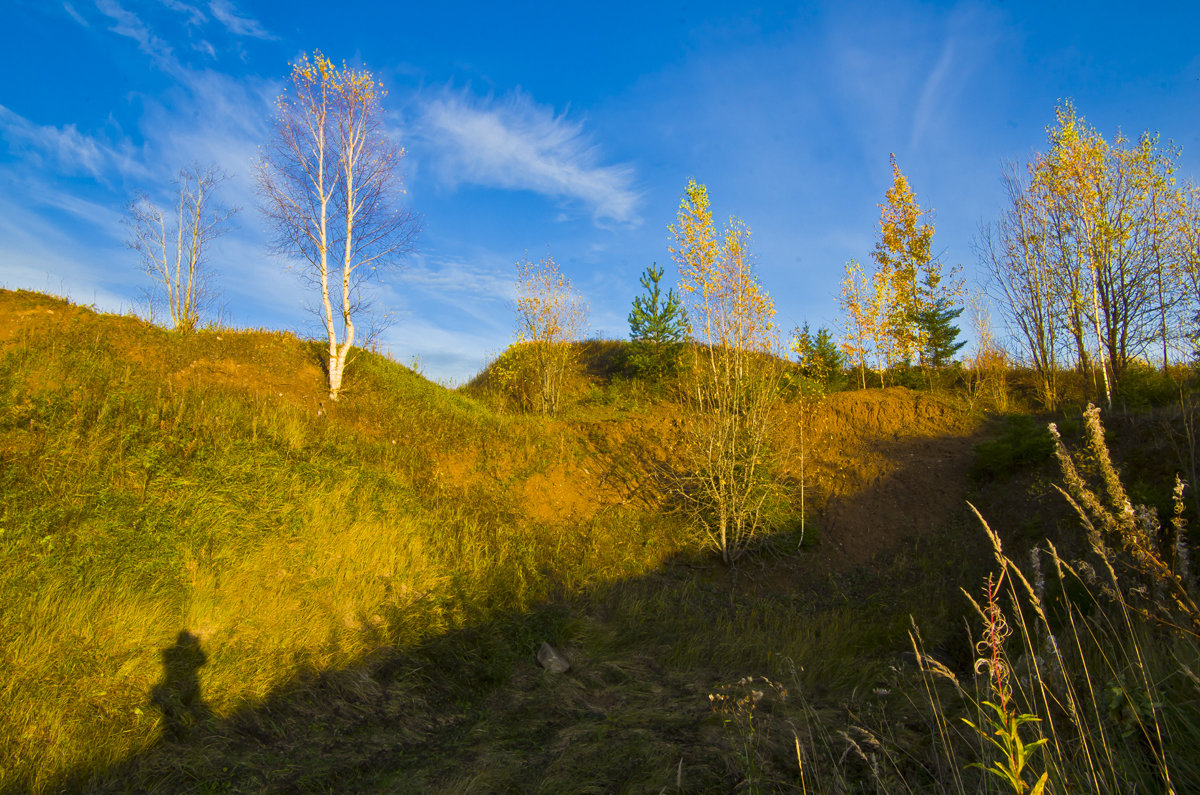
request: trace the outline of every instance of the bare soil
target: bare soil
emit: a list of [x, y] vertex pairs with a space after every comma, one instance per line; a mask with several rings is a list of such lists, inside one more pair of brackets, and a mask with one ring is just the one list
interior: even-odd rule
[[879, 553], [894, 550], [906, 538], [927, 535], [966, 510], [965, 502], [970, 486], [969, 471], [982, 430], [980, 421], [945, 399], [899, 388], [848, 392], [833, 394], [816, 420], [812, 443], [813, 485], [826, 563], [838, 569], [863, 564]]

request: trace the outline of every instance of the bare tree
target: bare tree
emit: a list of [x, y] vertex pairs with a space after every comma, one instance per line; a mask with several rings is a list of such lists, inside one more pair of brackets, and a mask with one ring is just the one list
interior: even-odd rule
[[160, 292], [164, 293], [174, 329], [184, 332], [194, 330], [203, 311], [209, 306], [216, 295], [211, 286], [210, 275], [205, 266], [209, 243], [228, 230], [230, 220], [239, 210], [223, 206], [213, 200], [213, 192], [228, 176], [213, 166], [203, 167], [196, 164], [180, 171], [174, 184], [177, 189], [177, 201], [173, 210], [166, 212], [143, 193], [129, 203], [125, 222], [131, 232], [125, 243], [140, 255], [145, 272], [156, 281], [156, 289], [151, 291], [152, 306]]
[[1044, 405], [1052, 410], [1056, 407], [1058, 396], [1058, 373], [1062, 350], [1061, 330], [1064, 316], [1073, 331], [1082, 327], [1070, 324], [1067, 299], [1055, 280], [1055, 261], [1047, 254], [1050, 223], [1040, 204], [1031, 200], [1015, 164], [1005, 166], [1004, 183], [1010, 204], [998, 222], [983, 225], [973, 247], [991, 276], [989, 287], [1009, 326], [1023, 343], [1030, 363], [1039, 376], [1041, 397]]
[[335, 66], [318, 51], [310, 59], [306, 54], [292, 65], [291, 89], [278, 99], [274, 134], [261, 157], [256, 179], [264, 213], [274, 227], [276, 252], [300, 258], [304, 263], [301, 277], [319, 289], [321, 302], [318, 313], [328, 338], [328, 377], [330, 400], [337, 400], [342, 389], [343, 375], [356, 333], [355, 319], [366, 309], [366, 285], [411, 249], [420, 225], [416, 216], [398, 204], [403, 191], [399, 165], [405, 153], [386, 131], [381, 103], [385, 92], [369, 71]]

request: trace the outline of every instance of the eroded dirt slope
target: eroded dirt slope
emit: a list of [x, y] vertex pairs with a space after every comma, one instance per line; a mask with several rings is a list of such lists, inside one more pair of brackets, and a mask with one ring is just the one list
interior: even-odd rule
[[978, 420], [941, 398], [900, 388], [833, 394], [814, 424], [812, 458], [817, 514], [830, 561], [853, 565], [862, 564], [879, 552], [893, 549], [905, 537], [925, 535], [963, 513], [969, 486], [969, 471], [981, 428]]

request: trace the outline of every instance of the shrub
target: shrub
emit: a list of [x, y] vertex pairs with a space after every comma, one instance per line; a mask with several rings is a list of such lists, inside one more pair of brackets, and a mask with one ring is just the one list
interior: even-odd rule
[[1131, 361], [1122, 375], [1117, 391], [1117, 398], [1128, 408], [1139, 409], [1165, 405], [1179, 398], [1179, 386], [1169, 373], [1154, 367], [1145, 362]]
[[1011, 414], [1002, 418], [999, 438], [979, 444], [975, 447], [976, 457], [971, 473], [976, 480], [993, 479], [1007, 477], [1022, 469], [1036, 465], [1050, 458], [1054, 453], [1054, 441], [1046, 428], [1029, 415]]

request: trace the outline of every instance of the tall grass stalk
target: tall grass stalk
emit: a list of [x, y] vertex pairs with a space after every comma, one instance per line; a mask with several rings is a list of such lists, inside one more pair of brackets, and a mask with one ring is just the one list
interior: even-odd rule
[[[1002, 776], [1013, 792], [1082, 790], [1106, 793], [1138, 791], [1188, 792], [1200, 781], [1193, 751], [1200, 739], [1197, 687], [1189, 675], [1200, 657], [1195, 630], [1198, 613], [1183, 578], [1162, 555], [1158, 523], [1151, 513], [1131, 505], [1109, 456], [1096, 408], [1086, 410], [1087, 460], [1098, 485], [1089, 484], [1053, 429], [1066, 488], [1062, 490], [1084, 524], [1089, 546], [1087, 558], [1068, 562], [1049, 541], [1039, 554], [1051, 562], [1050, 577], [1037, 562], [1032, 579], [1005, 552], [997, 533], [975, 512], [991, 543], [1000, 575], [976, 609], [986, 626], [979, 669], [987, 673], [990, 699], [969, 696], [958, 687], [964, 707], [977, 714], [970, 722], [1000, 755], [980, 758], [979, 764]], [[942, 701], [932, 685], [926, 690], [943, 752], [961, 767], [964, 750], [948, 729], [952, 705]], [[1008, 606], [1015, 663], [1003, 647], [1008, 631], [1001, 612], [1001, 598]], [[1033, 784], [1022, 775], [1022, 768], [1040, 761], [1046, 768]], [[960, 777], [950, 778], [954, 791], [971, 791], [971, 785]]]

